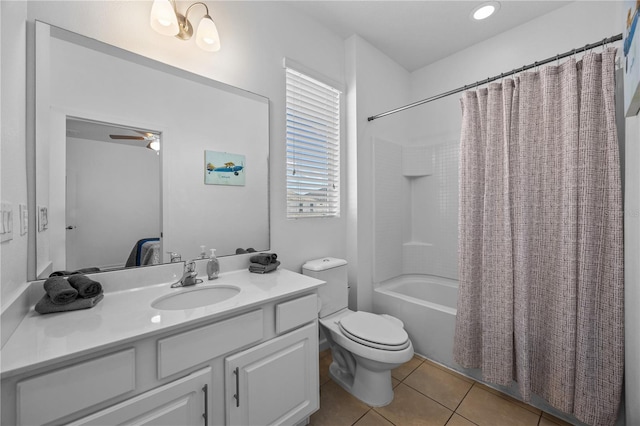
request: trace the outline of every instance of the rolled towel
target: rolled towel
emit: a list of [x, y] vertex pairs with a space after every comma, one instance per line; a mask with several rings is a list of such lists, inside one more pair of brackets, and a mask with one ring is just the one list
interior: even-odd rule
[[48, 296], [53, 304], [62, 305], [68, 304], [74, 301], [78, 295], [78, 291], [70, 285], [70, 283], [62, 277], [55, 276], [57, 277], [51, 277], [46, 280], [43, 285]]
[[83, 298], [90, 298], [96, 296], [102, 292], [102, 287], [100, 283], [91, 279], [85, 275], [80, 274], [78, 275], [73, 275], [68, 278], [68, 282], [73, 288], [77, 290], [79, 296]]
[[43, 314], [71, 311], [92, 308], [105, 296], [102, 292], [96, 296], [89, 298], [79, 298], [65, 305], [54, 304], [48, 295], [45, 295], [36, 303], [35, 308], [36, 312]]
[[272, 272], [270, 271], [276, 270], [280, 263], [279, 261], [274, 261], [276, 262], [265, 265], [257, 263], [250, 263], [249, 268], [249, 272], [262, 274]]
[[262, 253], [260, 254], [251, 256], [250, 258], [250, 262], [253, 263], [264, 265], [268, 265], [268, 264], [276, 262], [277, 256], [277, 254], [273, 253]]

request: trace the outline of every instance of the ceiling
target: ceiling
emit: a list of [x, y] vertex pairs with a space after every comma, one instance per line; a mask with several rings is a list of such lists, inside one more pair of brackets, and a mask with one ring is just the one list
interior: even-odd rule
[[[127, 145], [131, 146], [146, 147], [150, 140], [159, 138], [159, 133], [141, 129], [135, 129], [117, 125], [85, 120], [81, 119], [68, 118], [66, 132], [68, 137]], [[119, 136], [127, 136], [141, 138], [140, 140], [130, 139], [113, 139], [110, 135]]]
[[469, 17], [473, 9], [484, 2], [480, 1], [433, 1], [429, 0], [413, 1], [396, 0], [378, 1], [351, 1], [347, 0], [331, 1], [300, 0], [289, 2], [293, 7], [310, 16], [343, 38], [357, 34], [366, 40], [410, 72], [414, 71], [466, 48], [566, 5], [570, 1], [500, 1], [500, 11], [483, 21], [474, 21]]

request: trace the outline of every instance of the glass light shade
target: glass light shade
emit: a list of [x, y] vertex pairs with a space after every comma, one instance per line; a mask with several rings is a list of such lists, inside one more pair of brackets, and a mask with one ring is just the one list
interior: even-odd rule
[[178, 20], [174, 9], [169, 0], [154, 0], [151, 10], [150, 19], [150, 25], [158, 33], [169, 36], [176, 36], [179, 32]]
[[147, 148], [151, 149], [155, 151], [159, 151], [160, 149], [160, 144], [158, 140], [154, 140], [148, 143]]
[[215, 52], [220, 50], [220, 40], [216, 25], [215, 24], [209, 15], [205, 15], [199, 23], [196, 34], [196, 44], [202, 49], [206, 51]]
[[496, 1], [491, 1], [482, 4], [474, 9], [471, 15], [474, 20], [482, 20], [487, 18], [495, 13], [500, 7], [500, 3]]

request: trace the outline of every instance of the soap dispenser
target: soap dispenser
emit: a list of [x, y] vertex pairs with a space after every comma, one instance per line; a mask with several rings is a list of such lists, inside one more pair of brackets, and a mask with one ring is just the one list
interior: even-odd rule
[[207, 263], [207, 271], [208, 279], [211, 280], [217, 279], [218, 277], [219, 272], [220, 268], [218, 259], [216, 257], [215, 253], [216, 249], [210, 249], [211, 253], [209, 261]]
[[200, 246], [201, 250], [200, 254], [199, 259], [206, 259], [210, 256], [207, 256], [204, 245], [202, 245]]

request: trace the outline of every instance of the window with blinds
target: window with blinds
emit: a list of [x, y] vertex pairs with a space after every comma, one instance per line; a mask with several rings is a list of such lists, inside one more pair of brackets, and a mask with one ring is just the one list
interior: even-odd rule
[[340, 188], [339, 184], [340, 154], [340, 91], [332, 87], [290, 68], [286, 68], [286, 114], [287, 190], [287, 218], [322, 217], [338, 217], [340, 213]]

